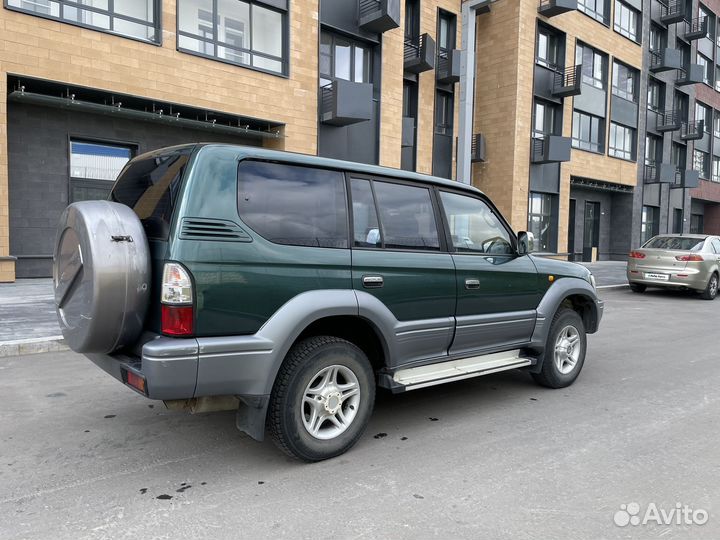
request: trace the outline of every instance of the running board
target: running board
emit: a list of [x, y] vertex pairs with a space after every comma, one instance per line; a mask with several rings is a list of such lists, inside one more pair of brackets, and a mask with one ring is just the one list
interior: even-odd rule
[[394, 385], [401, 386], [405, 390], [412, 390], [445, 383], [533, 365], [535, 362], [535, 358], [520, 357], [520, 349], [498, 353], [471, 357], [428, 365], [398, 370], [393, 376]]

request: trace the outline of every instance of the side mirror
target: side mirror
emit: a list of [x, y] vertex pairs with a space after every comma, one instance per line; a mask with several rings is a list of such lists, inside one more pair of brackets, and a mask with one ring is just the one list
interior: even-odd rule
[[525, 231], [520, 231], [517, 236], [518, 241], [517, 250], [519, 255], [526, 255], [529, 251], [529, 244], [528, 233]]

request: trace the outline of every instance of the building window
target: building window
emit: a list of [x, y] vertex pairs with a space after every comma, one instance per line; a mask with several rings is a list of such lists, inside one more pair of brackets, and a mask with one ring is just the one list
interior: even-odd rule
[[646, 136], [645, 157], [645, 165], [655, 167], [660, 160], [659, 158], [661, 147], [661, 138], [654, 135], [649, 134]]
[[601, 89], [605, 89], [606, 85], [606, 80], [608, 57], [604, 54], [599, 52], [592, 48], [578, 42], [576, 46], [576, 64], [582, 64], [583, 82]]
[[695, 121], [703, 121], [704, 127], [704, 132], [710, 133], [710, 126], [712, 119], [712, 112], [710, 108], [699, 102], [696, 102], [695, 107]]
[[613, 61], [613, 67], [612, 90], [613, 94], [629, 101], [636, 102], [637, 98], [636, 91], [637, 71], [627, 66], [616, 61]]
[[536, 62], [539, 64], [555, 70], [559, 69], [564, 65], [564, 61], [561, 44], [562, 38], [556, 33], [543, 26], [538, 26], [537, 34], [536, 53]]
[[673, 211], [673, 234], [681, 234], [683, 229], [683, 209], [679, 208], [675, 208]]
[[665, 31], [661, 28], [652, 23], [650, 30], [649, 50], [654, 52], [658, 52], [664, 48], [665, 48], [666, 36]]
[[703, 214], [691, 214], [690, 234], [702, 234], [704, 231], [704, 218]]
[[641, 233], [641, 245], [644, 244], [653, 237], [657, 235], [659, 231], [659, 208], [652, 206], [643, 206], [642, 210]]
[[572, 147], [580, 149], [600, 153], [604, 152], [604, 122], [602, 118], [597, 117], [578, 111], [573, 111], [572, 139]]
[[372, 50], [367, 44], [327, 32], [322, 32], [320, 46], [320, 64], [319, 68], [320, 76], [320, 86], [324, 86], [336, 79], [341, 79], [361, 83], [372, 83]]
[[435, 133], [443, 135], [452, 135], [453, 129], [454, 97], [453, 93], [437, 89], [436, 93], [435, 114]]
[[703, 82], [708, 85], [713, 86], [713, 65], [711, 61], [706, 57], [700, 53], [696, 53], [696, 63], [703, 67]]
[[631, 128], [627, 127], [611, 122], [610, 127], [610, 132], [608, 150], [610, 156], [616, 157], [628, 160], [634, 160], [635, 134], [635, 130]]
[[714, 182], [720, 182], [720, 157], [713, 156], [712, 161], [712, 173], [711, 180]]
[[715, 17], [713, 13], [699, 4], [698, 15], [700, 19], [706, 18], [708, 22], [707, 27], [706, 37], [711, 40], [714, 40], [715, 21]]
[[609, 4], [608, 0], [578, 0], [578, 10], [607, 25], [609, 22]]
[[661, 83], [654, 79], [648, 79], [648, 94], [647, 105], [648, 109], [657, 112], [662, 112], [663, 104]]
[[715, 66], [715, 90], [719, 92], [720, 92], [720, 66]]
[[185, 52], [211, 57], [234, 64], [276, 74], [287, 74], [286, 44], [287, 24], [287, 13], [283, 10], [274, 9], [258, 2], [234, 0], [178, 0], [178, 49]]
[[86, 200], [106, 199], [113, 185], [119, 174], [132, 157], [133, 151], [132, 147], [115, 145], [87, 141], [71, 140], [70, 145], [70, 198], [71, 202]]
[[686, 166], [687, 159], [686, 152], [686, 147], [677, 143], [672, 142], [672, 163], [675, 165], [676, 171], [680, 171], [685, 170]]
[[532, 236], [532, 244], [531, 249], [534, 251], [549, 252], [554, 250], [551, 245], [552, 214], [553, 196], [548, 194], [534, 192], [530, 192], [529, 197], [528, 222], [528, 230]]
[[533, 127], [532, 134], [533, 138], [538, 138], [543, 139], [548, 135], [556, 134], [559, 122], [559, 117], [557, 107], [552, 104], [538, 100], [536, 100], [534, 106]]
[[698, 172], [701, 177], [706, 179], [710, 177], [710, 172], [709, 155], [705, 152], [695, 149], [693, 152], [693, 169]]
[[638, 12], [619, 0], [615, 0], [614, 21], [614, 30], [624, 36], [636, 42], [639, 42], [638, 35]]
[[40, 16], [46, 18], [58, 19], [64, 22], [124, 36], [145, 41], [160, 42], [160, 29], [159, 2], [155, 0], [126, 0], [121, 2], [103, 1], [88, 2], [87, 0], [6, 0], [6, 6], [11, 9]]
[[714, 116], [713, 119], [713, 128], [714, 136], [718, 138], [720, 138], [720, 112], [716, 111]]
[[688, 95], [676, 90], [674, 94], [674, 99], [673, 110], [679, 114], [682, 119], [687, 119], [689, 111], [689, 99]]

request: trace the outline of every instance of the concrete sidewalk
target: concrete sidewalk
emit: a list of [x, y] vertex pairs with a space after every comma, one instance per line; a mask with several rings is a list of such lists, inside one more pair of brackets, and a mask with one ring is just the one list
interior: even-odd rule
[[[53, 295], [52, 280], [48, 278], [40, 279], [20, 279], [13, 283], [0, 284], [0, 357], [63, 350], [67, 349], [62, 339], [55, 312]], [[594, 263], [581, 263], [594, 273], [598, 287], [615, 287], [628, 284], [625, 275], [626, 262], [621, 261], [603, 261]]]

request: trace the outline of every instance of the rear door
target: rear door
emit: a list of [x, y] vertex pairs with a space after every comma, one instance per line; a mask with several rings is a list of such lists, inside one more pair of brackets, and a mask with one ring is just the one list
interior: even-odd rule
[[541, 296], [536, 268], [530, 256], [517, 256], [514, 235], [491, 206], [481, 198], [456, 192], [440, 190], [439, 193], [450, 235], [449, 244], [454, 252], [452, 256], [457, 270], [457, 289], [456, 330], [450, 353], [466, 353], [505, 349], [521, 345], [529, 341], [535, 326], [537, 306]]
[[455, 270], [451, 256], [444, 249], [444, 239], [439, 230], [440, 219], [431, 189], [425, 185], [350, 174], [348, 178], [353, 228], [352, 265], [352, 281], [354, 289], [358, 291], [361, 314], [377, 310], [376, 299], [393, 315], [389, 324], [393, 325], [395, 353], [390, 362], [395, 365], [446, 355], [452, 337], [456, 296]]

